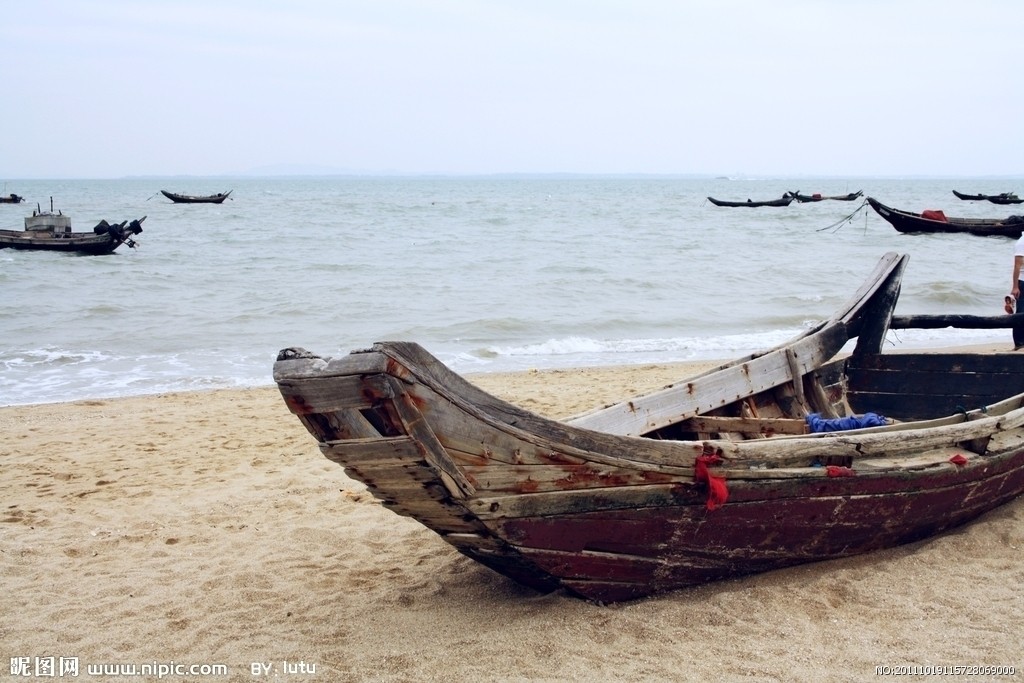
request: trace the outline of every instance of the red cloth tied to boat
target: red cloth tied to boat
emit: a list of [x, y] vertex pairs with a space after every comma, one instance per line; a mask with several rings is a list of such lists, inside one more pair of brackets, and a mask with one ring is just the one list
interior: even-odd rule
[[722, 507], [728, 498], [728, 492], [724, 477], [711, 474], [707, 467], [720, 463], [722, 459], [714, 453], [697, 456], [695, 463], [695, 481], [708, 483], [708, 495], [706, 505], [707, 510], [712, 511]]
[[950, 462], [960, 467], [965, 466], [968, 462], [967, 458], [966, 458], [961, 454], [957, 454], [949, 458], [949, 463]]
[[826, 467], [826, 472], [828, 477], [851, 477], [857, 475], [852, 468], [832, 465], [830, 465]]
[[948, 222], [946, 216], [942, 210], [932, 210], [928, 209], [923, 211], [921, 215], [924, 218], [937, 221], [944, 222]]

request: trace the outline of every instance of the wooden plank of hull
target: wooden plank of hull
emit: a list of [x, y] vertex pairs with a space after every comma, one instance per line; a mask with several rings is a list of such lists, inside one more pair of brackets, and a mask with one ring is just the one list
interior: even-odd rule
[[621, 404], [576, 418], [571, 425], [613, 434], [638, 435], [677, 422], [681, 418], [689, 417], [733, 403], [739, 398], [760, 393], [794, 380], [794, 364], [800, 373], [809, 372], [829, 358], [845, 343], [847, 336], [844, 329], [832, 327], [798, 342], [796, 352], [799, 359], [791, 363], [791, 356], [781, 349], [716, 372], [699, 376], [662, 391], [625, 404]]
[[775, 467], [806, 466], [817, 459], [846, 457], [861, 458], [908, 455], [946, 447], [956, 447], [967, 442], [987, 437], [1004, 430], [1016, 429], [1024, 425], [1024, 410], [1017, 410], [1004, 416], [973, 419], [964, 414], [961, 422], [923, 428], [909, 428], [903, 425], [895, 425], [896, 429], [882, 427], [873, 429], [810, 435], [816, 438], [798, 437], [779, 437], [768, 445], [760, 441], [732, 442], [714, 442], [714, 449], [733, 467], [746, 463], [754, 464], [767, 463]]
[[534, 464], [557, 466], [589, 463], [598, 463], [616, 467], [627, 465], [638, 470], [659, 471], [666, 467], [691, 468], [695, 457], [702, 451], [702, 444], [659, 441], [634, 438], [635, 449], [622, 449], [622, 437], [571, 428], [562, 423], [526, 414], [516, 414], [503, 421], [504, 414], [479, 401], [467, 400], [462, 391], [483, 393], [462, 380], [451, 377], [444, 380], [450, 386], [457, 381], [463, 383], [461, 390], [442, 397], [423, 384], [410, 384], [404, 388], [423, 412], [444, 447], [464, 462], [481, 464], [497, 461], [511, 465]]
[[367, 350], [353, 351], [339, 358], [324, 359], [305, 349], [297, 347], [290, 347], [280, 351], [273, 368], [274, 378], [278, 384], [288, 386], [294, 382], [305, 380], [323, 379], [353, 375], [366, 375], [386, 373], [388, 369], [388, 358], [384, 354]]
[[944, 470], [897, 482], [872, 479], [877, 486], [863, 486], [859, 477], [830, 480], [818, 496], [794, 495], [784, 499], [745, 500], [732, 498], [723, 508], [710, 513], [699, 504], [672, 508], [589, 513], [553, 518], [549, 517], [502, 520], [499, 531], [544, 573], [556, 575], [564, 586], [586, 598], [603, 601], [630, 599], [647, 594], [814, 561], [848, 556], [919, 540], [964, 523], [1018, 495], [1024, 487], [1024, 450], [993, 465], [980, 464], [968, 471]]
[[377, 401], [393, 398], [392, 386], [384, 375], [372, 375], [367, 377], [361, 376], [335, 377], [283, 382], [278, 385], [284, 399], [290, 410], [297, 415], [316, 413], [326, 413], [346, 409], [371, 409]]
[[544, 465], [507, 465], [499, 464], [488, 466], [463, 466], [467, 476], [479, 488], [486, 491], [489, 495], [506, 493], [510, 494], [552, 491], [577, 490], [584, 488], [604, 488], [612, 486], [626, 486], [690, 481], [693, 477], [693, 469], [679, 468], [678, 473], [656, 472], [637, 470], [626, 467], [614, 468], [600, 465], [586, 464], [556, 466]]
[[[989, 405], [1007, 396], [1024, 391], [1024, 356], [1008, 354], [897, 354], [873, 356], [863, 359], [850, 359], [847, 366], [849, 400], [859, 412], [870, 410], [902, 419], [925, 419]], [[914, 387], [912, 392], [907, 392], [907, 387]]]
[[[556, 491], [544, 490], [531, 493], [505, 494], [492, 491], [466, 502], [467, 508], [484, 521], [495, 519], [552, 516], [589, 511], [626, 510], [636, 508], [664, 508], [683, 504], [704, 505], [707, 493], [703, 485], [691, 481], [599, 488], [595, 487]], [[932, 474], [943, 472], [961, 474], [960, 468], [950, 462], [951, 456], [960, 454], [970, 461], [980, 457], [965, 448], [948, 446], [924, 452], [913, 458], [897, 455], [876, 460], [855, 460], [853, 470], [857, 475], [859, 486], [872, 493], [899, 493], [906, 477], [918, 476], [921, 470], [930, 470]], [[730, 490], [730, 503], [751, 498], [750, 490], [761, 491], [754, 496], [780, 498], [803, 495], [811, 496], [830, 481], [827, 468], [819, 466], [781, 469], [716, 469], [716, 473], [727, 478]], [[994, 438], [989, 446], [998, 446], [1006, 452], [1024, 451], [1024, 430], [1014, 430], [1012, 434], [1001, 435], [997, 443]], [[986, 466], [993, 461], [992, 456], [982, 456]]]

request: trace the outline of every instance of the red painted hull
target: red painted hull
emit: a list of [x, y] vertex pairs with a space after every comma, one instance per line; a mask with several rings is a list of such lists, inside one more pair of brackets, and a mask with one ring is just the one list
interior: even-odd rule
[[855, 555], [917, 541], [965, 523], [1017, 497], [1024, 489], [1024, 449], [967, 467], [940, 467], [936, 472], [910, 476], [861, 476], [792, 483], [729, 482], [729, 502], [718, 510], [707, 511], [703, 491], [688, 491], [689, 502], [673, 507], [601, 511], [547, 518], [513, 519], [497, 525], [497, 531], [537, 566], [538, 576], [553, 575], [569, 590], [594, 601], [615, 602], [684, 587], [812, 562]]

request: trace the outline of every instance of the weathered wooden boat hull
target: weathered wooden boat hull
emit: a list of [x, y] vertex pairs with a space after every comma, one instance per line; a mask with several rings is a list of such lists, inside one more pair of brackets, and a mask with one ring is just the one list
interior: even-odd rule
[[123, 244], [127, 244], [133, 248], [137, 245], [132, 237], [142, 232], [141, 224], [146, 218], [145, 216], [140, 219], [113, 225], [103, 222], [92, 232], [59, 232], [39, 230], [26, 230], [22, 231], [0, 230], [0, 249], [8, 248], [22, 250], [48, 251], [89, 255], [99, 255], [110, 254]]
[[992, 195], [976, 194], [972, 195], [963, 193], [953, 190], [953, 194], [961, 200], [986, 201], [996, 204], [1004, 205], [1024, 203], [1024, 200], [1011, 193], [1003, 193], [996, 195]]
[[871, 197], [867, 197], [866, 201], [878, 214], [898, 231], [904, 233], [964, 233], [980, 236], [989, 236], [1006, 237], [1018, 239], [1024, 231], [1024, 222], [1005, 222], [1013, 219], [987, 218], [969, 218], [947, 217], [945, 221], [927, 218], [920, 214], [891, 208]]
[[220, 204], [230, 195], [233, 190], [223, 193], [205, 196], [196, 196], [179, 194], [161, 190], [163, 195], [175, 203], [207, 203]]
[[729, 480], [729, 501], [720, 509], [708, 512], [701, 492], [690, 489], [652, 500], [650, 506], [525, 517], [498, 521], [495, 532], [511, 541], [544, 575], [558, 577], [558, 584], [593, 601], [611, 602], [641, 597], [659, 592], [817, 561], [845, 557], [917, 541], [962, 524], [1018, 496], [1024, 486], [1024, 449], [1019, 447], [1011, 453], [987, 458], [966, 468], [948, 464], [898, 479], [889, 474], [865, 474], [849, 477], [785, 480]]
[[713, 205], [724, 207], [749, 207], [753, 208], [760, 207], [783, 207], [787, 206], [793, 201], [793, 197], [783, 197], [778, 199], [772, 200], [753, 201], [749, 199], [745, 201], [735, 201], [721, 200], [708, 196], [707, 198]]
[[[282, 350], [273, 373], [286, 404], [319, 442], [322, 453], [364, 484], [384, 505], [433, 529], [462, 553], [538, 591], [560, 589], [594, 601], [612, 602], [803, 563], [852, 555], [914, 541], [964, 523], [1022, 493], [1024, 481], [1024, 355], [880, 355], [906, 258], [888, 255], [850, 303], [829, 320], [787, 344], [733, 362], [648, 395], [603, 408], [566, 422], [549, 420], [489, 395], [456, 375], [415, 343], [388, 342], [336, 359], [324, 359], [299, 349]], [[832, 417], [877, 404], [894, 408], [890, 417], [912, 421], [845, 432], [807, 434], [805, 416], [810, 410]], [[977, 372], [975, 395], [959, 391], [964, 407], [943, 414], [957, 380]], [[858, 346], [849, 357], [836, 355], [853, 336]], [[971, 399], [993, 400], [983, 411]], [[720, 501], [718, 484], [727, 486], [727, 499]]]

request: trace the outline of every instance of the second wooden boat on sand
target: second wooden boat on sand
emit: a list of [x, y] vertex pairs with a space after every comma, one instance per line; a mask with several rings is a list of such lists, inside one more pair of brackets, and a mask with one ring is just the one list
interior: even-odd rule
[[[456, 374], [414, 342], [384, 342], [339, 358], [322, 358], [296, 347], [280, 351], [273, 373], [286, 404], [318, 442], [322, 453], [367, 487], [383, 505], [430, 528], [465, 555], [521, 583], [545, 592], [557, 589], [598, 602], [619, 601], [797, 564], [848, 556], [919, 540], [969, 521], [1023, 493], [1024, 478], [1024, 354], [882, 354], [887, 329], [921, 322], [921, 318], [893, 317], [907, 255], [886, 254], [863, 285], [840, 311], [783, 345], [739, 359], [645, 396], [633, 397], [567, 421], [550, 420], [484, 392]], [[980, 326], [1006, 326], [1015, 316], [974, 320]]]

